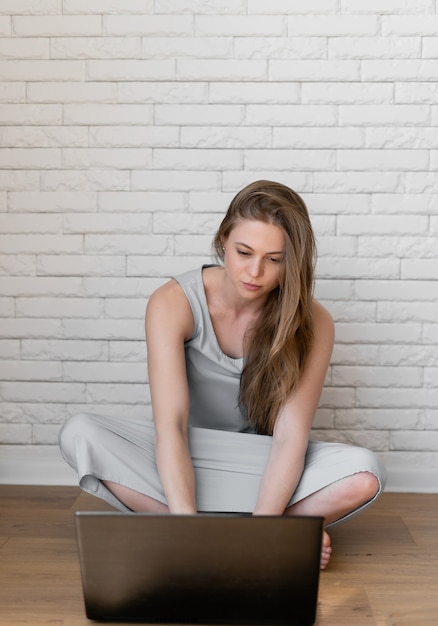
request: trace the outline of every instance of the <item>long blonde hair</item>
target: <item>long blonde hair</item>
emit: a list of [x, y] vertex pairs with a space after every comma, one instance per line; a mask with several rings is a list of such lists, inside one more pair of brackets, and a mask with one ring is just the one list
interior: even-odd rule
[[306, 205], [298, 194], [286, 186], [276, 182], [261, 180], [248, 185], [235, 196], [213, 240], [213, 247], [217, 257], [223, 262], [224, 257], [223, 244], [238, 221], [245, 219], [257, 220], [276, 225], [281, 228], [285, 236], [285, 252], [279, 284], [270, 294], [255, 324], [247, 333], [245, 338], [246, 356], [240, 382], [240, 405], [250, 422], [255, 425], [257, 432], [264, 434], [272, 434], [280, 409], [297, 386], [313, 342], [314, 332], [312, 308], [316, 254], [315, 240]]

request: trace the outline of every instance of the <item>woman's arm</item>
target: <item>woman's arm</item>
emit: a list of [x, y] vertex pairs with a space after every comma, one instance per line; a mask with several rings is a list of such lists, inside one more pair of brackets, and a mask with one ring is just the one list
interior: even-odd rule
[[187, 380], [184, 349], [184, 341], [190, 337], [193, 331], [193, 318], [189, 304], [181, 288], [174, 280], [160, 287], [151, 297], [146, 310], [146, 339], [147, 343], [149, 380], [156, 433], [156, 451], [157, 465], [170, 513], [195, 513], [196, 509], [194, 472], [188, 446], [189, 393]]
[[334, 344], [334, 327], [331, 315], [315, 300], [314, 305], [315, 335], [314, 343], [296, 391], [285, 405], [279, 415], [274, 429], [272, 446], [268, 462], [263, 475], [258, 498], [254, 511], [254, 515], [279, 515], [283, 513], [299, 482], [304, 466], [304, 462], [312, 423], [319, 401]]

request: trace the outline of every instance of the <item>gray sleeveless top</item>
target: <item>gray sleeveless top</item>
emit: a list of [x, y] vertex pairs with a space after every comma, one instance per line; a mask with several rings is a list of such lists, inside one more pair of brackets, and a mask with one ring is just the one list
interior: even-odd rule
[[238, 406], [238, 402], [240, 378], [243, 366], [243, 358], [232, 359], [222, 351], [217, 340], [208, 307], [202, 276], [203, 267], [174, 277], [184, 291], [192, 310], [194, 325], [193, 335], [185, 344], [187, 374], [190, 396], [190, 406], [189, 425], [197, 427], [231, 431], [255, 433], [255, 429], [242, 414]]

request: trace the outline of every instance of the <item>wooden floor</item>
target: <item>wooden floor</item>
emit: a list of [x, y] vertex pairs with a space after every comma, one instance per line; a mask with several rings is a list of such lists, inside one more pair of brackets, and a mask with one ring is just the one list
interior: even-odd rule
[[[436, 626], [438, 622], [438, 495], [406, 494], [387, 493], [372, 507], [361, 515], [331, 530], [334, 554], [329, 568], [321, 574], [317, 620], [317, 626]], [[0, 485], [0, 625], [5, 626], [41, 625], [60, 626], [81, 626], [92, 623], [85, 617], [73, 523], [73, 512], [77, 510], [111, 510], [107, 505], [73, 487], [45, 487]]]

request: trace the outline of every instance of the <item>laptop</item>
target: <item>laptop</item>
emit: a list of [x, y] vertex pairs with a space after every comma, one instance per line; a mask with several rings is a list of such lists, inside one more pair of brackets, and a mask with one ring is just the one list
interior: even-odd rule
[[235, 514], [170, 515], [108, 512], [76, 512], [75, 519], [86, 616], [91, 620], [154, 623], [277, 625], [313, 625], [316, 617], [323, 521], [322, 517], [255, 516]]

